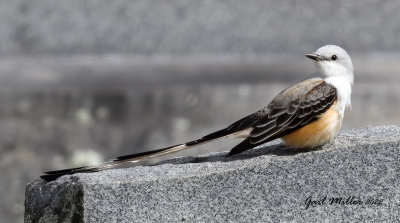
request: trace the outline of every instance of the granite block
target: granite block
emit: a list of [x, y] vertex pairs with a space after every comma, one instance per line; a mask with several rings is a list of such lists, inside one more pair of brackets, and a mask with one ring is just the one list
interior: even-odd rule
[[400, 218], [399, 206], [400, 202], [399, 172], [400, 126], [380, 126], [342, 131], [333, 141], [317, 150], [309, 151], [300, 151], [283, 147], [278, 140], [231, 158], [224, 158], [225, 152], [196, 157], [184, 157], [165, 161], [156, 165], [110, 170], [96, 173], [65, 176], [48, 183], [40, 179], [28, 184], [26, 190], [25, 213], [25, 222], [323, 222], [393, 222]]

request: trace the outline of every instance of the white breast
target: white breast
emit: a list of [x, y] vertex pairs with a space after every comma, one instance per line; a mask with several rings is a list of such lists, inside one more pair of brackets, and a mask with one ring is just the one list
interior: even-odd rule
[[344, 113], [346, 107], [351, 107], [351, 84], [349, 80], [346, 77], [342, 76], [332, 76], [324, 79], [326, 83], [333, 85], [337, 90], [337, 103], [335, 106], [336, 111], [338, 112], [341, 117], [341, 119], [343, 119]]

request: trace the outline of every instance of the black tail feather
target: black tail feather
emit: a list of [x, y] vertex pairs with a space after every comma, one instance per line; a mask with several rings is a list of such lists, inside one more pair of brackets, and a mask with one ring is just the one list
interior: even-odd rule
[[39, 177], [47, 181], [52, 181], [56, 179], [61, 176], [65, 175], [69, 175], [77, 173], [85, 173], [96, 172], [100, 171], [96, 168], [83, 167], [79, 167], [77, 168], [73, 168], [60, 170], [44, 172], [46, 174]]
[[[112, 161], [121, 163], [127, 160], [136, 159], [134, 158], [140, 159], [140, 157], [144, 157], [159, 153], [161, 153], [173, 148], [183, 145], [190, 147], [192, 147], [205, 142], [219, 138], [224, 136], [224, 130], [222, 130], [208, 135], [202, 138], [197, 140], [191, 141], [185, 144], [180, 144], [160, 149], [143, 152], [132, 154], [117, 157]], [[69, 175], [77, 173], [83, 173], [98, 172], [102, 168], [97, 168], [95, 167], [91, 168], [87, 166], [82, 167], [67, 169], [53, 171], [43, 172], [46, 174], [39, 177], [47, 181], [52, 181], [63, 175]]]
[[75, 168], [65, 169], [53, 171], [43, 172], [46, 174], [58, 174], [72, 172], [86, 168], [88, 167], [86, 166], [82, 167]]
[[[138, 153], [116, 157], [112, 162], [108, 162], [108, 164], [120, 164], [125, 162], [123, 161], [132, 161], [132, 159], [140, 160], [143, 156], [143, 159], [149, 158], [152, 155], [163, 155], [167, 153], [172, 153], [174, 148], [181, 146], [193, 147], [216, 139], [221, 138], [230, 134], [234, 133], [238, 131], [239, 127], [243, 128], [247, 125], [242, 126], [244, 119], [235, 123], [227, 128], [214, 132], [203, 137], [197, 140], [191, 141], [186, 143], [155, 150]], [[91, 167], [88, 166], [68, 169], [44, 172], [46, 174], [39, 177], [47, 181], [52, 181], [63, 175], [67, 175], [79, 173], [97, 172], [104, 169], [108, 169], [111, 167], [105, 167], [100, 165]], [[239, 147], [243, 142], [238, 145]], [[235, 153], [230, 155], [237, 154]]]
[[53, 181], [62, 176], [66, 174], [63, 173], [58, 173], [60, 174], [48, 174], [40, 176], [40, 178], [47, 181], [48, 182]]
[[164, 151], [171, 148], [178, 146], [179, 145], [175, 145], [175, 146], [168, 147], [160, 149], [154, 150], [143, 152], [132, 154], [121, 156], [116, 157], [113, 161], [121, 161], [125, 160], [139, 157], [153, 154]]
[[189, 147], [193, 146], [212, 140], [225, 136], [229, 134], [226, 128], [221, 130], [217, 131], [207, 135], [197, 140], [191, 141], [184, 144], [180, 144], [164, 148], [138, 153], [121, 156], [120, 156], [113, 160], [114, 161], [122, 161], [143, 156], [145, 156], [165, 151], [172, 148], [183, 145], [189, 146]]

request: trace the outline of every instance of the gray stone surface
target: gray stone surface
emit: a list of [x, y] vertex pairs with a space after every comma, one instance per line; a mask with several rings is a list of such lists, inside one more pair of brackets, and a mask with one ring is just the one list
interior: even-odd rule
[[251, 0], [244, 2], [240, 0], [209, 0], [205, 1], [169, 0], [162, 1], [152, 0], [116, 0], [111, 3], [105, 0], [63, 0], [59, 1], [45, 0], [34, 1], [24, 0], [7, 1], [2, 0], [0, 10], [0, 55], [41, 54], [55, 55], [70, 54], [111, 54], [115, 53], [148, 55], [163, 54], [171, 55], [206, 54], [227, 54], [298, 53], [329, 43], [337, 43], [352, 51], [364, 52], [381, 51], [398, 52], [400, 48], [400, 34], [399, 17], [400, 2], [395, 0], [385, 1], [368, 0], [361, 3], [355, 0], [325, 1], [314, 0], [310, 1], [297, 1], [287, 0], [279, 1]]
[[[26, 187], [25, 222], [216, 222], [322, 222], [394, 222], [400, 218], [399, 204], [400, 204], [399, 174], [400, 126], [383, 126], [349, 130], [340, 133], [337, 138], [319, 150], [300, 153], [283, 147], [275, 142], [232, 158], [224, 158], [224, 152], [198, 157], [176, 158], [155, 166], [146, 166], [61, 177], [56, 181], [49, 183], [37, 179]], [[331, 198], [343, 198], [343, 204], [329, 204]], [[314, 203], [307, 208], [306, 201], [310, 196], [313, 201], [320, 200], [320, 205]], [[345, 199], [354, 196], [353, 202], [360, 201], [361, 203], [346, 204]], [[373, 199], [375, 204], [368, 203], [368, 199]], [[324, 195], [328, 200], [322, 202]]]

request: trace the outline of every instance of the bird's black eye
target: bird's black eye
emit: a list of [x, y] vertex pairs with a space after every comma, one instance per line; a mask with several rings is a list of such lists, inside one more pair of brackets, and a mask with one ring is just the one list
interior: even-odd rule
[[338, 58], [337, 57], [336, 55], [332, 55], [331, 59], [334, 61]]

